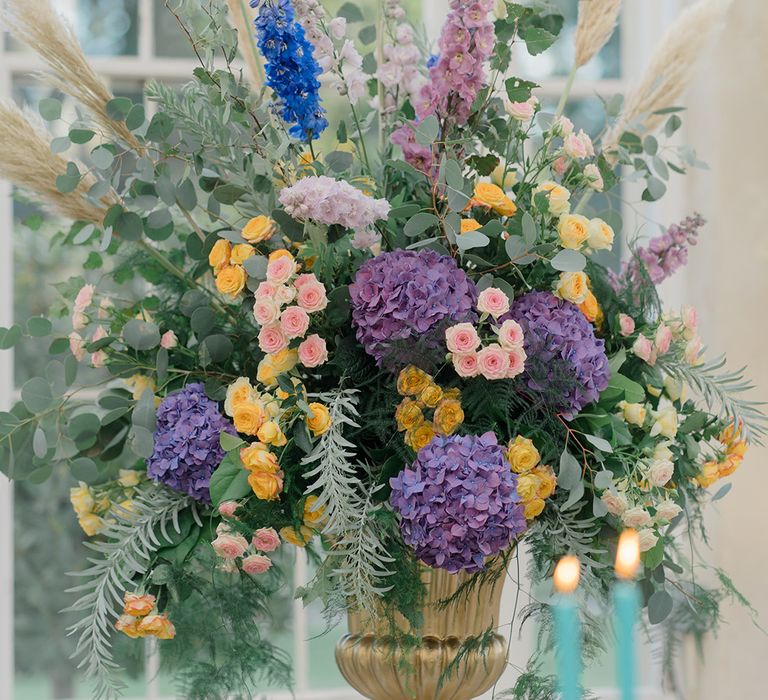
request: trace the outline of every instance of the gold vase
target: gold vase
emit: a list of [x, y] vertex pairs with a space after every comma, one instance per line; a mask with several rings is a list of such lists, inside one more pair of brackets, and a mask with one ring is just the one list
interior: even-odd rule
[[[390, 623], [381, 614], [361, 612], [349, 613], [349, 632], [336, 645], [336, 662], [342, 674], [349, 684], [364, 696], [373, 700], [470, 700], [490, 689], [503, 673], [506, 663], [508, 643], [504, 636], [494, 633], [490, 643], [465, 653], [458, 667], [440, 682], [442, 674], [455, 659], [465, 640], [483, 634], [499, 625], [500, 601], [505, 575], [495, 576], [443, 607], [436, 604], [449, 598], [470, 575], [464, 573], [450, 574], [443, 570], [424, 567], [422, 576], [427, 592], [424, 605], [421, 644], [417, 647], [401, 647], [391, 633]], [[399, 630], [408, 634], [415, 633], [404, 618], [398, 616], [396, 623]]]

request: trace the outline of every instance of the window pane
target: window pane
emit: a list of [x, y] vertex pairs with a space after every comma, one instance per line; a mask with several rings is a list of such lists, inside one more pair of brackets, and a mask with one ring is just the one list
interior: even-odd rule
[[181, 29], [172, 13], [165, 7], [165, 3], [161, 0], [157, 0], [154, 5], [155, 47], [154, 46], [155, 55], [162, 57], [190, 58], [196, 57], [187, 37]]
[[[539, 56], [530, 56], [524, 47], [520, 48], [515, 64], [515, 72], [529, 79], [537, 80], [568, 75], [573, 65], [574, 55], [574, 39], [577, 17], [578, 0], [554, 0], [553, 4], [557, 6], [565, 17], [565, 23], [559, 37], [552, 47]], [[620, 52], [621, 38], [619, 25], [606, 45], [589, 63], [580, 69], [578, 78], [593, 80], [619, 78], [621, 74]]]

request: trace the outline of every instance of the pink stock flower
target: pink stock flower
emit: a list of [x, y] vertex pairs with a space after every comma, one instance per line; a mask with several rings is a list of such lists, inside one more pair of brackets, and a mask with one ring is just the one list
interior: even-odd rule
[[477, 356], [479, 372], [487, 379], [494, 380], [507, 378], [510, 362], [509, 353], [496, 343], [493, 343], [479, 351]]
[[74, 355], [78, 362], [82, 361], [86, 355], [86, 343], [80, 334], [74, 331], [69, 334], [69, 338], [70, 352]]
[[509, 364], [509, 370], [508, 368], [507, 378], [513, 378], [521, 374], [525, 368], [525, 360], [527, 359], [527, 355], [525, 351], [522, 347], [517, 347], [508, 352]]
[[82, 312], [92, 304], [95, 289], [94, 285], [86, 284], [77, 293], [74, 303], [74, 310], [78, 312]]
[[475, 328], [471, 323], [460, 323], [451, 327], [446, 330], [446, 344], [449, 352], [460, 354], [472, 352], [479, 347], [481, 341]]
[[452, 357], [454, 368], [457, 374], [463, 378], [468, 378], [477, 376], [479, 372], [478, 359], [478, 354], [475, 352], [468, 352], [470, 353], [454, 354]]
[[497, 318], [508, 312], [510, 307], [509, 298], [501, 289], [490, 287], [479, 293], [477, 307], [480, 312], [490, 314], [493, 318]]
[[668, 352], [672, 342], [673, 336], [671, 328], [665, 324], [661, 324], [656, 331], [654, 343], [658, 354], [662, 355]]
[[306, 367], [311, 368], [319, 366], [325, 363], [329, 357], [325, 340], [316, 334], [308, 336], [299, 346], [298, 353], [300, 362]]
[[178, 346], [178, 339], [174, 331], [168, 330], [161, 336], [160, 345], [163, 349], [169, 350], [174, 348]]
[[652, 341], [646, 337], [641, 333], [633, 344], [632, 350], [635, 355], [650, 365], [654, 365], [656, 359]]
[[502, 347], [508, 350], [515, 349], [522, 346], [524, 338], [522, 328], [515, 320], [507, 319], [497, 330], [498, 340]]
[[226, 501], [219, 504], [218, 509], [219, 514], [223, 516], [233, 518], [236, 511], [240, 504], [236, 501]]
[[264, 552], [271, 552], [275, 550], [280, 546], [281, 542], [279, 535], [273, 528], [260, 528], [255, 531], [252, 540], [252, 545], [256, 550]]
[[268, 264], [267, 271], [267, 281], [276, 284], [284, 284], [296, 273], [297, 265], [292, 257], [286, 256], [282, 256], [274, 259]]
[[306, 334], [310, 321], [309, 316], [303, 308], [296, 306], [285, 308], [280, 317], [280, 325], [285, 335], [290, 339], [302, 337]]
[[227, 533], [223, 533], [218, 535], [216, 539], [211, 542], [212, 546], [217, 555], [225, 559], [232, 560], [242, 555], [248, 547], [248, 542], [242, 535]]
[[242, 562], [242, 570], [246, 573], [252, 575], [259, 575], [268, 571], [272, 566], [272, 561], [267, 557], [259, 554], [255, 554], [244, 558]]
[[309, 281], [301, 285], [298, 289], [297, 304], [310, 313], [320, 311], [326, 308], [328, 302], [324, 285], [320, 282], [316, 281]]
[[625, 338], [635, 332], [635, 323], [633, 319], [629, 316], [623, 313], [619, 315], [619, 319], [620, 331]]
[[261, 328], [258, 338], [259, 346], [262, 351], [268, 354], [275, 354], [288, 347], [288, 340], [278, 324], [271, 324]]
[[278, 304], [274, 298], [266, 297], [257, 297], [254, 303], [253, 310], [253, 314], [256, 321], [259, 325], [264, 326], [271, 324], [276, 323], [280, 317], [280, 309]]

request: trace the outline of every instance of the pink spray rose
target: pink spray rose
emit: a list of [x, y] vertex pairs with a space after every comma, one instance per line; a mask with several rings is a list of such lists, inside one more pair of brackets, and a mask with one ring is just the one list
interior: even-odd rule
[[254, 294], [256, 299], [265, 298], [272, 298], [276, 297], [278, 285], [267, 281], [262, 281], [258, 286]]
[[268, 557], [261, 555], [255, 554], [244, 558], [242, 562], [242, 570], [246, 573], [252, 575], [259, 575], [264, 573], [272, 567], [272, 562]]
[[79, 290], [74, 302], [74, 310], [78, 312], [82, 312], [92, 304], [95, 289], [93, 285], [86, 284]]
[[243, 555], [248, 547], [248, 542], [242, 535], [224, 533], [219, 535], [211, 544], [217, 555], [225, 559], [231, 560]]
[[478, 351], [478, 367], [479, 371], [486, 379], [493, 380], [506, 378], [509, 370], [509, 353], [496, 343], [494, 343]]
[[253, 546], [256, 550], [264, 552], [272, 552], [280, 546], [281, 542], [279, 535], [273, 528], [260, 528], [254, 532], [252, 542]]
[[86, 343], [80, 334], [74, 331], [69, 334], [69, 340], [70, 350], [75, 357], [80, 362], [85, 358], [86, 352]]
[[487, 313], [494, 318], [497, 318], [508, 312], [510, 307], [508, 297], [501, 289], [490, 287], [481, 292], [478, 297], [477, 308], [482, 313]]
[[279, 305], [274, 298], [266, 297], [257, 297], [254, 302], [253, 311], [254, 318], [259, 325], [264, 326], [278, 322], [280, 315]]
[[468, 353], [477, 349], [481, 342], [476, 330], [471, 323], [460, 323], [451, 327], [446, 330], [446, 343], [448, 351], [452, 353]]
[[309, 326], [309, 317], [307, 313], [303, 308], [296, 306], [285, 308], [280, 317], [280, 324], [283, 331], [289, 339], [303, 337], [306, 333]]
[[468, 352], [470, 353], [454, 354], [452, 358], [453, 362], [454, 368], [458, 375], [463, 378], [476, 377], [479, 371], [478, 362], [478, 356], [476, 352]]
[[223, 516], [233, 518], [235, 512], [239, 506], [239, 503], [236, 501], [226, 501], [219, 504], [218, 509], [219, 514]]
[[325, 340], [316, 334], [312, 334], [301, 343], [298, 349], [298, 354], [300, 362], [306, 367], [311, 368], [324, 364], [328, 358], [328, 353]]
[[507, 378], [514, 378], [523, 372], [525, 367], [525, 362], [527, 355], [522, 347], [517, 347], [508, 352], [509, 364], [509, 370], [508, 368]]
[[288, 347], [288, 341], [281, 328], [277, 323], [261, 327], [258, 338], [259, 346], [262, 351], [268, 354], [275, 354]]
[[326, 308], [327, 302], [326, 290], [323, 284], [317, 281], [305, 281], [298, 289], [297, 304], [310, 313], [320, 311]]
[[564, 138], [564, 151], [570, 158], [577, 159], [584, 159], [587, 155], [587, 150], [585, 142], [582, 140], [578, 134], [572, 133]]
[[651, 340], [646, 337], [641, 333], [633, 344], [632, 350], [635, 355], [650, 365], [655, 364], [655, 358], [656, 360], [654, 349]]
[[282, 256], [273, 259], [268, 265], [267, 270], [267, 281], [278, 285], [287, 282], [296, 272], [297, 266], [293, 258], [288, 256]]
[[[94, 368], [103, 368], [107, 357], [106, 352], [102, 349], [101, 349], [94, 352], [91, 356], [91, 363]], [[107, 332], [102, 326], [98, 326], [92, 337], [91, 342], [95, 342], [104, 338], [107, 337]]]
[[178, 339], [174, 331], [168, 330], [161, 336], [160, 345], [163, 349], [169, 350], [177, 347], [178, 343]]
[[298, 275], [294, 283], [295, 288], [298, 289], [308, 283], [321, 284], [314, 273], [304, 273], [299, 275]]
[[619, 315], [619, 319], [620, 331], [623, 336], [626, 337], [634, 333], [635, 327], [635, 323], [633, 319], [629, 316], [623, 313]]
[[672, 331], [670, 327], [665, 324], [661, 324], [658, 328], [655, 337], [655, 344], [658, 354], [662, 355], [668, 352], [672, 341]]
[[508, 350], [515, 348], [521, 347], [523, 343], [523, 332], [522, 328], [515, 320], [507, 320], [498, 328], [497, 333], [501, 346]]

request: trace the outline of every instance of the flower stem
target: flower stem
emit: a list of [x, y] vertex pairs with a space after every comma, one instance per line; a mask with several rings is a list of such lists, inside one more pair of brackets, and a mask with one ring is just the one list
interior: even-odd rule
[[563, 113], [572, 89], [576, 74], [578, 69], [578, 65], [574, 65], [568, 76], [565, 87], [558, 104], [555, 114], [556, 118], [560, 117]]

